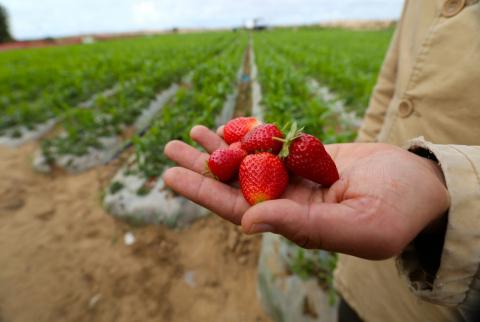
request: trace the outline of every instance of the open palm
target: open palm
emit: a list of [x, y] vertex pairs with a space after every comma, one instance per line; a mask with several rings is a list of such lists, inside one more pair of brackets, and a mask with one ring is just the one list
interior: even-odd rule
[[[420, 157], [405, 150], [391, 145], [358, 143], [326, 145], [326, 149], [335, 161], [340, 174], [340, 180], [329, 188], [324, 188], [305, 179], [293, 178], [281, 199], [266, 201], [251, 207], [238, 189], [202, 175], [209, 156], [180, 141], [172, 141], [165, 148], [166, 155], [180, 166], [167, 170], [164, 175], [165, 183], [177, 192], [235, 224], [241, 224], [245, 233], [272, 232], [280, 234], [305, 248], [318, 248], [345, 253], [369, 259], [384, 259], [398, 254], [415, 236], [445, 213], [449, 206], [449, 200], [440, 169], [434, 162]], [[226, 145], [220, 136], [202, 126], [192, 128], [191, 136], [209, 152]]]

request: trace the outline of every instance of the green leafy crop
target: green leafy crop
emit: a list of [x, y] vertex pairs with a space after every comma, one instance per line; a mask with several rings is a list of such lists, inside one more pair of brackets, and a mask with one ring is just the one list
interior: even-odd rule
[[303, 29], [297, 30], [285, 29], [269, 33], [260, 34], [256, 36], [257, 40], [266, 42], [269, 46], [289, 59], [290, 63], [302, 69], [304, 73], [313, 77], [324, 83], [341, 96], [352, 109], [362, 114], [368, 104], [369, 98], [376, 82], [376, 78], [392, 35], [394, 30], [390, 29], [371, 31], [357, 31], [338, 29]]
[[63, 126], [65, 130], [65, 135], [61, 135], [45, 141], [42, 146], [44, 154], [50, 156], [50, 161], [57, 155], [83, 155], [91, 148], [102, 148], [98, 140], [103, 137], [110, 137], [119, 135], [135, 121], [154, 98], [156, 94], [173, 83], [180, 81], [181, 77], [197, 64], [215, 55], [232, 42], [233, 38], [215, 34], [213, 35], [202, 35], [190, 36], [187, 42], [182, 42], [180, 38], [170, 43], [168, 47], [161, 48], [159, 57], [152, 56], [137, 67], [138, 71], [134, 78], [120, 84], [118, 91], [108, 97], [100, 96], [95, 99], [91, 107], [87, 109], [83, 108], [69, 109], [63, 113]]

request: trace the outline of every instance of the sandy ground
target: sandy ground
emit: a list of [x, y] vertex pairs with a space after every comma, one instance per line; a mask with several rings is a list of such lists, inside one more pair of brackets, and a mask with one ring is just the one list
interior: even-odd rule
[[[266, 322], [270, 320], [263, 314], [256, 297], [256, 268], [260, 238], [243, 236], [237, 228], [213, 216], [198, 222], [188, 229], [181, 231], [171, 231], [161, 227], [131, 227], [110, 217], [101, 207], [101, 190], [118, 165], [98, 168], [77, 176], [57, 173], [50, 177], [34, 173], [30, 163], [37, 144], [33, 143], [17, 149], [0, 147], [0, 322], [87, 321], [115, 322], [154, 321], [184, 322], [193, 321]], [[124, 233], [131, 231], [137, 239], [131, 247], [124, 244]]]

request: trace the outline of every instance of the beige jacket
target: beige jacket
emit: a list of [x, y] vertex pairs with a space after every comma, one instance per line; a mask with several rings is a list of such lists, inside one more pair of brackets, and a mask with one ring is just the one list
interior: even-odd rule
[[[345, 255], [341, 255], [335, 277], [336, 287], [342, 295], [366, 322], [405, 322], [480, 321], [480, 315], [473, 317], [475, 310], [480, 311], [480, 89], [480, 0], [406, 0], [403, 12], [382, 69], [358, 137], [359, 142], [385, 142], [409, 148], [420, 147], [431, 151], [439, 162], [444, 173], [451, 200], [444, 243], [435, 240], [428, 244], [426, 253], [420, 252], [413, 242], [396, 260], [372, 262]], [[425, 262], [435, 262], [436, 258], [437, 268], [430, 272], [425, 266]], [[435, 249], [440, 250], [436, 256]]]

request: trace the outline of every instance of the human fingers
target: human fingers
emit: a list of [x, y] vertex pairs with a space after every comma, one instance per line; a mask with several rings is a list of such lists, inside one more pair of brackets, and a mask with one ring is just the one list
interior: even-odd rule
[[207, 153], [203, 153], [182, 141], [175, 140], [169, 142], [165, 147], [164, 152], [167, 157], [182, 167], [183, 167], [201, 174], [206, 171], [206, 164], [210, 156]]
[[241, 194], [239, 190], [215, 180], [181, 167], [174, 167], [166, 171], [163, 176], [164, 183], [173, 190], [196, 203], [208, 209], [229, 221], [236, 224], [240, 224], [242, 216], [249, 206]]
[[220, 148], [227, 147], [227, 145], [222, 138], [212, 131], [206, 127], [202, 125], [198, 125], [191, 128], [190, 135], [193, 140], [203, 146], [205, 150], [211, 153]]

